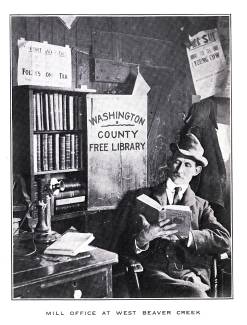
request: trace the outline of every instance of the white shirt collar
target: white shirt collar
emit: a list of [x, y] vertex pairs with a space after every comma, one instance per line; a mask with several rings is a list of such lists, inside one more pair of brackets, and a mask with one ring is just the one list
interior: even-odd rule
[[167, 180], [166, 186], [169, 191], [173, 192], [175, 191], [175, 187], [179, 187], [182, 189], [178, 192], [181, 194], [182, 197], [184, 193], [187, 189], [188, 187], [188, 184], [183, 184], [178, 186], [178, 185], [173, 182], [169, 177]]

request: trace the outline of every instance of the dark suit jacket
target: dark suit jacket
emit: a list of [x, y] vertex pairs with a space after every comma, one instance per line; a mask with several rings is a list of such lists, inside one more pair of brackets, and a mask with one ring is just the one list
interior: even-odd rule
[[[191, 232], [193, 237], [193, 242], [191, 246], [187, 248], [187, 240], [179, 241], [175, 243], [162, 239], [158, 238], [150, 242], [149, 249], [138, 254], [138, 258], [142, 263], [145, 269], [162, 271], [173, 277], [182, 279], [189, 272], [193, 272], [200, 277], [203, 283], [210, 285], [210, 269], [213, 255], [222, 253], [228, 251], [230, 246], [230, 237], [228, 232], [216, 219], [213, 211], [206, 200], [196, 196], [189, 186], [180, 203], [189, 206], [192, 212]], [[154, 188], [148, 188], [129, 193], [122, 203], [118, 211], [120, 218], [115, 219], [119, 221], [117, 226], [121, 233], [116, 233], [118, 245], [114, 244], [120, 254], [131, 254], [135, 255], [135, 238], [142, 228], [142, 220], [139, 216], [136, 206], [136, 197], [141, 194], [144, 193], [155, 199], [161, 203], [161, 196], [163, 202], [167, 202], [165, 187], [164, 183]]]
[[196, 193], [207, 200], [212, 204], [216, 204], [224, 207], [224, 200], [226, 180], [226, 171], [224, 162], [219, 144], [217, 133], [218, 125], [217, 127], [216, 116], [217, 106], [215, 101], [211, 98], [207, 98], [195, 104], [191, 108], [188, 116], [185, 121], [185, 125], [181, 133], [181, 136], [189, 132], [193, 133], [199, 140], [204, 150], [204, 156], [208, 159], [208, 164], [207, 168], [203, 168], [202, 172], [196, 177], [194, 177], [191, 184]]

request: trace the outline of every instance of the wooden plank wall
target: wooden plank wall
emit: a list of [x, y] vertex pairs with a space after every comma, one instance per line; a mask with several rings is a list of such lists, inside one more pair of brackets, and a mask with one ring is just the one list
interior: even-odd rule
[[[98, 93], [110, 92], [118, 84], [106, 82], [94, 82], [90, 79], [89, 62], [91, 52], [95, 57], [139, 65], [140, 71], [151, 88], [148, 99], [148, 184], [154, 184], [162, 180], [164, 170], [169, 152], [169, 144], [177, 138], [191, 104], [191, 95], [195, 93], [187, 60], [182, 30], [190, 28], [197, 31], [201, 28], [212, 28], [216, 26], [216, 18], [200, 17], [200, 19], [193, 17], [188, 18], [182, 17], [115, 17], [96, 17], [86, 16], [78, 18], [70, 30], [65, 27], [60, 18], [49, 16], [45, 17], [13, 16], [11, 20], [12, 32], [12, 73], [13, 85], [17, 84], [17, 62], [18, 56], [17, 39], [23, 36], [26, 40], [41, 41], [47, 41], [52, 44], [59, 45], [70, 45], [72, 49], [72, 59], [73, 85], [86, 84], [90, 87], [96, 88]], [[113, 214], [110, 212], [92, 214], [88, 219], [87, 229], [95, 233], [98, 240], [97, 245], [107, 248], [107, 241], [110, 236]]]

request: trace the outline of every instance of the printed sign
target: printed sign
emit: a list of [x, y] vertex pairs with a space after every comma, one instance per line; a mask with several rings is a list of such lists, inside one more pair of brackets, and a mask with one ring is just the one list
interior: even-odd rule
[[43, 43], [31, 41], [27, 41], [21, 38], [18, 42], [19, 53], [18, 62], [18, 75], [17, 77], [18, 85], [33, 85], [57, 87], [71, 88], [72, 84], [71, 52], [70, 46], [65, 46], [65, 47], [53, 45], [47, 43]]
[[224, 86], [225, 79], [227, 73], [226, 62], [221, 45], [218, 34], [217, 29], [212, 29], [210, 30], [202, 31], [190, 38], [191, 45], [190, 48], [187, 48], [187, 53], [188, 57], [194, 85], [195, 89], [197, 95], [200, 95], [202, 99], [212, 96], [219, 92]]
[[87, 103], [88, 113], [87, 117], [88, 135], [88, 203], [89, 209], [100, 209], [114, 208], [124, 193], [128, 190], [146, 186], [147, 170], [146, 172], [147, 165], [146, 161], [147, 153], [147, 94], [143, 95], [87, 95]]

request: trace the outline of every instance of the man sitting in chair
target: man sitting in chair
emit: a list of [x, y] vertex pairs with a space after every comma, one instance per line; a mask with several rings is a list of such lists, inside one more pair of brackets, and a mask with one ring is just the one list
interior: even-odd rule
[[144, 268], [142, 286], [146, 297], [165, 297], [169, 298], [176, 297], [199, 297], [204, 298], [208, 297], [207, 292], [210, 288], [210, 269], [214, 255], [226, 252], [230, 246], [230, 237], [228, 232], [216, 219], [213, 211], [207, 201], [195, 195], [189, 184], [192, 178], [200, 173], [202, 169], [209, 163], [203, 155], [204, 151], [197, 137], [191, 133], [185, 135], [178, 144], [171, 144], [170, 148], [173, 154], [169, 166], [168, 177], [165, 182], [154, 188], [145, 189], [139, 194], [144, 193], [157, 201], [162, 205], [178, 204], [188, 206], [192, 212], [191, 227], [187, 238], [180, 239], [177, 235], [176, 224], [172, 223], [168, 219], [155, 224], [150, 224], [144, 216], [137, 211], [136, 198], [131, 204], [131, 217], [128, 221], [128, 231], [124, 233], [124, 240], [122, 247], [127, 247], [132, 253], [137, 255]]

